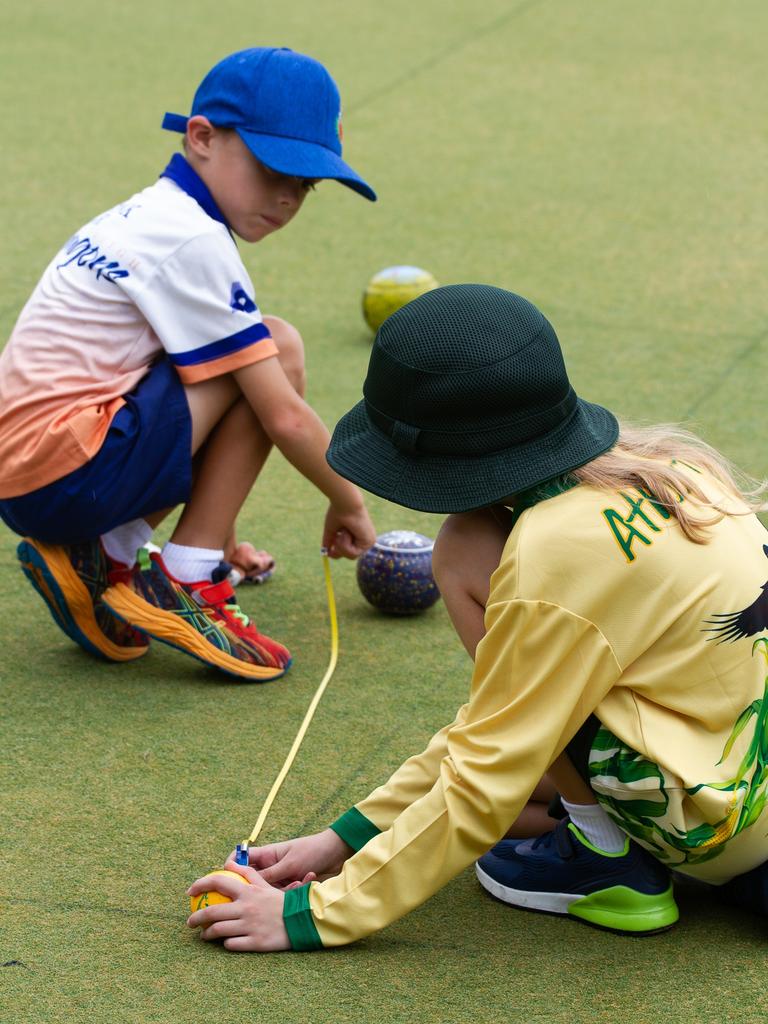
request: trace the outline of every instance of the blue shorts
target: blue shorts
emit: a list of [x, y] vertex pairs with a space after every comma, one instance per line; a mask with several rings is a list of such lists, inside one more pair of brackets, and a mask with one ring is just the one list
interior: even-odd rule
[[102, 446], [90, 461], [67, 475], [26, 495], [0, 500], [0, 517], [15, 533], [55, 544], [76, 543], [93, 539], [121, 524], [185, 502], [189, 499], [192, 481], [191, 420], [185, 393], [178, 375], [166, 358], [154, 365], [133, 391], [123, 396], [126, 404], [114, 416]]

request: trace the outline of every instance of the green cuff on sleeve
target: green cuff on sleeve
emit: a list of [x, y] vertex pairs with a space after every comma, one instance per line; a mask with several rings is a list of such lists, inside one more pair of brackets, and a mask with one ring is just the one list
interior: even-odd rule
[[296, 951], [306, 951], [322, 949], [323, 945], [313, 919], [309, 903], [309, 888], [312, 883], [308, 883], [300, 887], [287, 890], [284, 895], [283, 919], [292, 949]]
[[356, 851], [364, 847], [372, 839], [382, 831], [360, 812], [356, 807], [352, 807], [329, 826], [339, 837]]

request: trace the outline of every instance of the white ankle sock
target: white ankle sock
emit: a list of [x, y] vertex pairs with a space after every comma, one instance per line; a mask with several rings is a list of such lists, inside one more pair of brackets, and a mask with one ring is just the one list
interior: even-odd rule
[[623, 851], [627, 836], [613, 822], [599, 804], [571, 804], [561, 797], [561, 801], [572, 822], [593, 845], [604, 852], [615, 853]]
[[101, 540], [106, 552], [111, 559], [131, 567], [135, 564], [137, 551], [151, 538], [153, 531], [152, 527], [143, 519], [135, 519], [119, 526], [101, 536]]
[[220, 549], [208, 549], [179, 545], [169, 541], [164, 546], [162, 550], [162, 559], [169, 573], [176, 579], [182, 582], [193, 583], [211, 579], [213, 571], [217, 568], [223, 559], [225, 553]]

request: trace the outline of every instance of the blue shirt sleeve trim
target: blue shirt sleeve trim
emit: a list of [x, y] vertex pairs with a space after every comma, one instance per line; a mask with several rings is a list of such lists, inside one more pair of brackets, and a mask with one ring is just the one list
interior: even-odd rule
[[191, 366], [219, 359], [238, 351], [258, 341], [271, 337], [269, 330], [263, 322], [257, 324], [253, 324], [233, 335], [191, 351], [170, 354], [171, 361], [177, 366]]

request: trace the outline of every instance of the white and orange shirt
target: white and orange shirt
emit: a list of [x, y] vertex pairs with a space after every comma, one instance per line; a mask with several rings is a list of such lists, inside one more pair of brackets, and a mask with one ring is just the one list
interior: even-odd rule
[[159, 181], [86, 224], [57, 252], [22, 311], [0, 359], [0, 499], [25, 494], [66, 475], [89, 460], [99, 450], [115, 413], [124, 404], [122, 396], [133, 389], [164, 352], [184, 383], [200, 382], [278, 353], [257, 306], [253, 286], [222, 215], [204, 183], [180, 154], [175, 154]]

